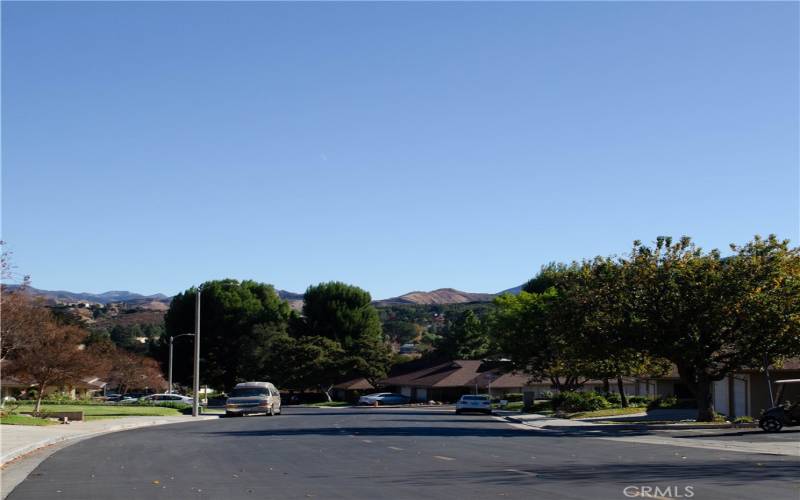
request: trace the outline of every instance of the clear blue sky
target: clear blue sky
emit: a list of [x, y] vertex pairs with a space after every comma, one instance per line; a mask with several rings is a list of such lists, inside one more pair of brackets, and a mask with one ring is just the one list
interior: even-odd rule
[[172, 294], [209, 278], [252, 278], [300, 293], [310, 284], [337, 279], [362, 286], [378, 298], [443, 287], [492, 293], [524, 282], [544, 263], [625, 252], [635, 238], [650, 241], [660, 234], [692, 236], [706, 249], [773, 232], [797, 244], [800, 179], [798, 172], [798, 3], [374, 3], [2, 3], [3, 239], [8, 240], [20, 272], [32, 274], [34, 287], [98, 292], [113, 289]]

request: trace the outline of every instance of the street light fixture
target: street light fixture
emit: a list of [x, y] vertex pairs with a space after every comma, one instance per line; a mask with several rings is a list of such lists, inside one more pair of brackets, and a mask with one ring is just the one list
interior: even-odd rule
[[186, 333], [178, 335], [169, 337], [169, 353], [168, 376], [168, 393], [173, 393], [173, 343], [174, 339], [185, 336], [194, 336], [194, 333]]

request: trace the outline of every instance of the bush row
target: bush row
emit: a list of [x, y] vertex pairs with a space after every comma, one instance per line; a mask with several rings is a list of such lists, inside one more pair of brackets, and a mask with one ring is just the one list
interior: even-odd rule
[[[617, 407], [621, 407], [621, 396], [617, 393], [602, 394], [592, 391], [583, 392], [573, 391], [566, 391], [554, 395], [551, 400], [551, 406], [553, 410], [564, 412], [573, 412], [592, 411]], [[628, 405], [632, 407], [652, 407], [654, 400], [646, 396], [627, 396]]]

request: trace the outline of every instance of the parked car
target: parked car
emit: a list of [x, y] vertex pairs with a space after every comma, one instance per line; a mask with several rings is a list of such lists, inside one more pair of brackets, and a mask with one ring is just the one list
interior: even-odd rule
[[226, 417], [243, 416], [252, 413], [263, 413], [268, 416], [272, 416], [281, 414], [281, 397], [279, 392], [273, 384], [268, 382], [244, 382], [236, 385], [226, 401], [225, 405]]
[[479, 412], [488, 414], [492, 414], [491, 399], [488, 395], [464, 395], [456, 402], [456, 414], [460, 414], [464, 412]]
[[377, 402], [378, 405], [394, 405], [407, 404], [411, 401], [409, 397], [401, 394], [384, 392], [386, 393], [376, 393], [363, 396], [359, 398], [358, 405], [366, 405], [373, 406]]
[[139, 396], [133, 396], [128, 394], [124, 395], [114, 394], [107, 397], [104, 403], [113, 405], [120, 404], [128, 404], [135, 403], [139, 401]]
[[176, 394], [154, 394], [152, 395], [146, 396], [140, 399], [140, 401], [147, 402], [158, 405], [158, 404], [177, 403], [192, 404], [193, 399], [187, 396], [180, 395]]

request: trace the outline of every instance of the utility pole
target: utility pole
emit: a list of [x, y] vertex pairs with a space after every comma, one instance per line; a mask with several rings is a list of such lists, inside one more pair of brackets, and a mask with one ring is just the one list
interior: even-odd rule
[[193, 395], [192, 416], [196, 418], [199, 414], [199, 390], [200, 386], [199, 382], [200, 346], [200, 325], [201, 297], [202, 285], [197, 287], [196, 300], [196, 309], [195, 326], [194, 359], [193, 382]]
[[184, 336], [194, 336], [194, 333], [186, 333], [175, 336], [169, 336], [169, 352], [168, 375], [168, 393], [173, 393], [173, 370], [172, 366], [173, 360], [173, 343], [174, 339]]

